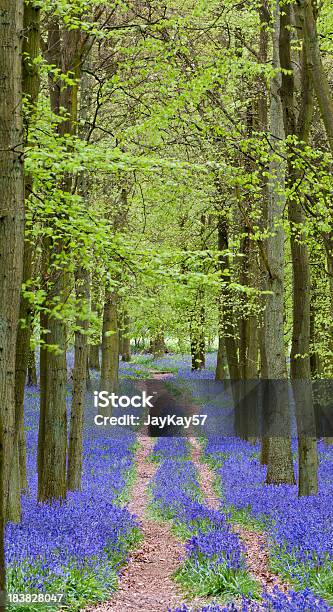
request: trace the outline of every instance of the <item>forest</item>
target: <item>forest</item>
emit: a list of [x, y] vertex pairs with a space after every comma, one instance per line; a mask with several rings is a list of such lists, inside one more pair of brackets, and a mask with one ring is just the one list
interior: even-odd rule
[[165, 612], [333, 611], [333, 126], [333, 5], [328, 0], [0, 0], [0, 611]]

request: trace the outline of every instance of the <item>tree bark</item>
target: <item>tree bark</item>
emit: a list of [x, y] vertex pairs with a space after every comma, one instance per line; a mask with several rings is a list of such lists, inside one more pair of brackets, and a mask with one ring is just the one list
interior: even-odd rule
[[166, 347], [165, 345], [164, 332], [162, 331], [158, 331], [160, 332], [157, 332], [152, 340], [150, 350], [155, 358], [158, 358], [163, 356], [165, 352]]
[[[290, 227], [290, 237], [293, 277], [293, 322], [290, 375], [294, 382], [293, 387], [298, 427], [299, 473], [299, 496], [316, 494], [318, 489], [317, 473], [318, 469], [317, 446], [315, 435], [315, 423], [311, 384], [310, 347], [310, 326], [311, 286], [309, 256], [305, 232], [305, 219], [301, 200], [298, 195], [291, 193], [288, 200], [288, 212]], [[291, 55], [291, 4], [284, 6], [280, 20], [280, 62], [282, 70], [282, 80], [280, 92], [283, 108], [285, 135], [296, 135], [303, 142], [308, 140], [313, 110], [313, 98], [306, 53], [306, 49], [303, 50], [301, 66], [301, 89], [300, 126], [297, 122], [294, 100], [295, 96], [293, 65]], [[288, 168], [288, 183], [290, 191], [299, 178], [299, 173], [293, 167], [293, 154], [290, 150]]]
[[100, 389], [111, 393], [116, 391], [118, 385], [119, 369], [119, 342], [118, 327], [117, 304], [117, 297], [116, 292], [107, 290], [105, 294], [105, 298], [103, 318], [102, 345], [102, 355], [101, 372]]
[[[21, 292], [19, 320], [25, 323], [18, 326], [16, 349], [15, 384], [16, 421], [18, 440], [21, 488], [25, 490], [27, 486], [26, 469], [26, 446], [24, 426], [24, 394], [29, 358], [32, 310], [29, 301]], [[34, 60], [38, 57], [40, 50], [40, 9], [25, 3], [24, 10], [23, 68], [23, 78], [22, 83], [23, 93], [27, 101], [27, 108], [25, 118], [26, 141], [27, 140], [30, 122], [34, 114], [39, 92], [39, 73]], [[23, 269], [23, 283], [27, 283], [32, 277], [32, 262], [33, 246], [25, 239], [24, 244]], [[31, 174], [25, 174], [25, 197], [26, 203], [30, 196], [33, 186], [33, 182]]]
[[228, 365], [227, 362], [224, 338], [222, 335], [219, 335], [218, 344], [218, 349], [216, 366], [215, 375], [215, 380], [223, 380], [227, 378]]
[[190, 320], [191, 353], [192, 363], [192, 371], [204, 369], [205, 365], [205, 311], [203, 301], [203, 292], [200, 288], [197, 293], [196, 302], [194, 306], [194, 312], [192, 312]]
[[[284, 341], [284, 244], [285, 236], [282, 222], [285, 203], [285, 165], [283, 160], [279, 155], [279, 144], [284, 138], [283, 110], [279, 93], [281, 82], [279, 56], [279, 38], [280, 4], [277, 0], [274, 12], [274, 19], [272, 35], [273, 51], [273, 67], [277, 72], [271, 80], [270, 126], [272, 146], [277, 152], [270, 165], [270, 176], [268, 186], [268, 207], [267, 222], [269, 235], [267, 241], [267, 257], [268, 271], [266, 285], [267, 289], [270, 293], [267, 298], [264, 316], [264, 325], [267, 366], [267, 377], [271, 380], [286, 380], [287, 376]], [[266, 482], [275, 484], [288, 483], [295, 484], [290, 436], [271, 436], [268, 442], [268, 465]], [[289, 419], [288, 395], [286, 385], [281, 385], [282, 393], [277, 394], [277, 400], [273, 408], [274, 412], [271, 416], [278, 427], [283, 423], [287, 426]]]
[[[240, 378], [249, 380], [257, 378], [258, 374], [259, 335], [258, 322], [256, 315], [250, 312], [246, 313], [246, 304], [244, 304], [244, 311], [240, 323], [239, 363]], [[255, 286], [258, 275], [257, 273], [256, 254], [254, 244], [247, 235], [242, 242], [241, 252], [245, 256], [241, 258], [241, 270], [240, 279], [241, 285], [251, 287]]]
[[[66, 497], [67, 419], [66, 396], [67, 375], [66, 358], [66, 324], [62, 317], [56, 317], [51, 313], [43, 316], [45, 328], [48, 332], [46, 340], [49, 345], [56, 346], [57, 350], [42, 350], [43, 360], [43, 376], [41, 376], [41, 397], [39, 443], [39, 482], [38, 493], [40, 501]], [[77, 112], [78, 82], [81, 71], [82, 55], [81, 34], [80, 29], [60, 31], [58, 18], [54, 16], [49, 27], [47, 60], [66, 73], [70, 70], [76, 79], [75, 84], [64, 87], [60, 80], [55, 82], [50, 81], [50, 96], [52, 112], [59, 114], [61, 108], [66, 110], [66, 118], [58, 126], [59, 135], [75, 134], [77, 127]], [[58, 265], [54, 268], [53, 264], [64, 248], [64, 242], [60, 239], [54, 244], [48, 243], [45, 252], [49, 254], [49, 268], [46, 273], [51, 272], [51, 286], [47, 298], [47, 305], [52, 307], [54, 295], [58, 300], [58, 306], [66, 303], [69, 290], [69, 280], [67, 271]], [[70, 192], [72, 187], [72, 178], [68, 175], [63, 178], [61, 187], [64, 192]]]
[[98, 371], [100, 370], [100, 354], [99, 356], [100, 350], [100, 344], [93, 344], [95, 345], [90, 345], [89, 350], [89, 367]]
[[123, 314], [123, 318], [122, 341], [122, 360], [126, 362], [131, 362], [131, 357], [130, 334], [130, 320], [129, 315], [127, 309], [124, 309]]
[[[78, 317], [76, 322], [74, 356], [73, 385], [70, 426], [67, 477], [67, 490], [81, 490], [83, 443], [83, 428], [86, 391], [91, 384], [88, 364], [89, 354], [88, 337], [90, 309], [90, 271], [81, 262], [77, 262], [75, 273], [75, 286], [77, 305], [81, 314]], [[87, 116], [91, 101], [91, 89], [90, 80], [85, 74], [85, 78], [81, 79], [81, 93], [80, 98], [81, 102], [80, 115], [82, 126], [79, 132], [80, 139], [84, 140], [89, 132], [87, 128]], [[77, 181], [77, 193], [87, 202], [89, 180], [82, 172]], [[76, 123], [76, 116], [72, 118]], [[78, 95], [73, 91], [74, 96]], [[71, 129], [75, 131], [75, 126]]]
[[220, 253], [219, 258], [219, 263], [221, 274], [221, 287], [219, 305], [220, 318], [219, 327], [220, 327], [219, 334], [224, 337], [229, 374], [231, 379], [238, 380], [240, 376], [239, 368], [239, 364], [235, 334], [234, 319], [229, 285], [230, 283], [230, 268], [231, 264], [228, 256], [223, 252], [228, 250], [228, 243], [227, 222], [222, 212], [218, 221], [218, 249]]
[[310, 75], [314, 88], [328, 140], [331, 149], [333, 152], [333, 101], [328, 80], [323, 67], [315, 17], [313, 8], [313, 4], [311, 0], [297, 0], [299, 18], [303, 33], [304, 42], [307, 56]]
[[0, 18], [0, 137], [1, 144], [0, 159], [0, 430], [2, 434], [2, 472], [1, 477], [3, 494], [1, 512], [4, 519], [18, 521], [20, 517], [20, 486], [18, 452], [18, 442], [15, 418], [15, 358], [19, 307], [20, 289], [22, 278], [24, 227], [23, 145], [22, 96], [21, 34], [23, 26], [23, 2], [18, 0], [4, 0], [1, 5]]
[[328, 277], [330, 296], [330, 332], [329, 349], [331, 353], [330, 361], [333, 369], [333, 231], [325, 234], [324, 237], [324, 243], [326, 254], [327, 267]]
[[[265, 65], [268, 60], [269, 34], [269, 28], [271, 21], [271, 17], [268, 0], [261, 0], [259, 8], [260, 27], [259, 50], [259, 54], [260, 62]], [[258, 108], [258, 130], [266, 134], [268, 130], [268, 90], [266, 80], [263, 75], [259, 79]], [[265, 338], [264, 322], [261, 320], [259, 332], [260, 368], [261, 378], [268, 379], [268, 369]], [[264, 233], [267, 226], [268, 218], [268, 211], [267, 207], [268, 199], [268, 180], [263, 172], [261, 177], [262, 183], [262, 228]], [[263, 240], [260, 252], [259, 266], [260, 268], [260, 286], [261, 290], [266, 290], [267, 274], [265, 263], [267, 259], [267, 240]], [[268, 465], [269, 441], [268, 437], [263, 436], [261, 440], [260, 461], [262, 465]]]
[[[22, 112], [22, 74], [21, 55], [22, 51], [21, 36], [23, 25], [23, 0], [3, 0], [1, 4], [0, 17], [0, 136], [1, 145], [0, 154], [0, 591], [5, 592], [6, 586], [6, 576], [4, 550], [4, 528], [6, 520], [19, 521], [21, 512], [18, 444], [15, 408], [15, 358], [23, 259], [24, 223], [23, 127]], [[5, 611], [5, 606], [0, 603], [0, 609]]]
[[[67, 479], [67, 490], [81, 490], [82, 465], [83, 443], [83, 430], [84, 410], [86, 390], [86, 379], [88, 355], [87, 333], [89, 326], [89, 321], [87, 317], [77, 319], [77, 326], [79, 329], [75, 331], [75, 349], [73, 379], [73, 387], [71, 411]], [[88, 310], [90, 306], [90, 282], [89, 273], [84, 268], [78, 268], [76, 272], [75, 285], [76, 283], [76, 294], [79, 308], [84, 312]]]

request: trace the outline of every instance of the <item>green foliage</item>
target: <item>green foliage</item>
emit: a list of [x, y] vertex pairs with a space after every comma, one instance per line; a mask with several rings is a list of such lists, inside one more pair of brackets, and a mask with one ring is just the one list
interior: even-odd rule
[[187, 593], [192, 595], [221, 597], [225, 600], [240, 596], [250, 597], [253, 599], [258, 599], [260, 594], [260, 586], [246, 571], [230, 569], [226, 565], [220, 564], [212, 566], [209, 560], [204, 556], [196, 562], [187, 558], [180, 568], [174, 574], [176, 581], [180, 583]]
[[[177, 350], [188, 351], [190, 338], [204, 325], [205, 338], [216, 338], [218, 327], [224, 324], [219, 315], [220, 288], [228, 287], [228, 301], [232, 308], [236, 342], [239, 336], [240, 322], [253, 317], [260, 326], [267, 293], [260, 279], [264, 269], [265, 240], [270, 236], [264, 223], [267, 197], [266, 188], [273, 183], [272, 163], [284, 158], [299, 174], [300, 180], [291, 185], [280, 184], [278, 190], [292, 201], [301, 201], [307, 217], [297, 237], [309, 246], [312, 267], [314, 327], [310, 354], [320, 359], [319, 376], [331, 376], [333, 364], [330, 336], [332, 299], [327, 266], [327, 241], [332, 231], [331, 198], [332, 188], [331, 159], [316, 111], [310, 143], [306, 145], [293, 136], [281, 143], [271, 141], [268, 126], [259, 125], [259, 103], [263, 101], [269, 109], [269, 83], [275, 72], [271, 64], [271, 24], [261, 24], [258, 3], [240, 4], [232, 0], [223, 3], [191, 0], [144, 3], [139, 12], [134, 3], [92, 0], [42, 0], [31, 4], [41, 6], [42, 28], [54, 17], [63, 31], [79, 31], [92, 48], [82, 63], [83, 75], [78, 81], [73, 65], [64, 71], [50, 62], [44, 50], [33, 62], [40, 74], [41, 90], [36, 110], [25, 102], [28, 125], [28, 141], [25, 154], [26, 172], [33, 176], [33, 191], [26, 204], [26, 235], [34, 250], [34, 277], [24, 285], [24, 294], [30, 301], [35, 320], [35, 344], [48, 340], [39, 337], [38, 318], [41, 311], [65, 320], [72, 339], [78, 320], [89, 319], [89, 342], [99, 342], [101, 331], [100, 312], [90, 313], [88, 305], [75, 297], [73, 274], [80, 265], [93, 279], [93, 298], [102, 306], [104, 287], [114, 289], [130, 314], [132, 337], [149, 339], [162, 332]], [[64, 108], [56, 115], [50, 110], [49, 85], [53, 82], [65, 89], [79, 87], [78, 124], [70, 135], [58, 129], [68, 117]], [[326, 70], [330, 71], [332, 16], [329, 1], [320, 2], [318, 26]], [[286, 352], [290, 347], [292, 320], [292, 275], [287, 246], [285, 268], [285, 330]], [[66, 271], [68, 294], [64, 300], [52, 291], [60, 270]], [[228, 245], [222, 252], [217, 249], [217, 225], [222, 218], [228, 227]], [[247, 274], [248, 258], [243, 245], [247, 242], [259, 267], [256, 273]], [[268, 61], [261, 57], [262, 34], [266, 31]], [[287, 239], [291, 230], [286, 211], [282, 224]], [[302, 45], [294, 35], [292, 43], [295, 57]], [[70, 177], [70, 189], [63, 188]]]
[[332, 564], [329, 560], [320, 567], [309, 567], [304, 564], [297, 564], [290, 553], [280, 551], [276, 555], [273, 548], [270, 557], [270, 564], [272, 571], [277, 573], [291, 584], [298, 590], [309, 588], [325, 600], [329, 605], [333, 605], [333, 576], [332, 572], [333, 568]]

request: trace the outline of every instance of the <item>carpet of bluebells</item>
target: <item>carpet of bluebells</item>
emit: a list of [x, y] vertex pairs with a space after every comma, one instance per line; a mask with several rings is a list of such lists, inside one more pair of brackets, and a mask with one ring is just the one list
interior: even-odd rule
[[[257, 520], [265, 529], [270, 543], [273, 567], [299, 587], [310, 587], [322, 594], [333, 604], [333, 510], [331, 501], [333, 492], [333, 446], [327, 446], [322, 442], [318, 443], [320, 463], [319, 468], [319, 494], [315, 496], [297, 498], [297, 486], [283, 485], [265, 485], [266, 467], [261, 465], [258, 458], [259, 447], [241, 440], [216, 438], [209, 440], [205, 450], [206, 456], [216, 464], [221, 486], [221, 498], [224, 505]], [[297, 474], [297, 464], [295, 470]]]
[[[230, 397], [227, 391], [222, 398], [211, 389], [205, 398], [207, 385], [213, 385], [216, 354], [207, 355], [206, 369], [192, 373], [190, 357], [169, 354], [155, 361], [151, 355], [141, 355], [130, 363], [121, 363], [120, 378], [129, 385], [139, 378], [149, 378], [152, 371], [170, 371], [170, 379], [183, 382], [194, 399], [200, 401], [208, 416], [203, 457], [215, 471], [221, 504], [217, 511], [206, 505], [199, 484], [196, 468], [191, 459], [191, 445], [188, 439], [163, 437], [156, 441], [151, 457], [158, 465], [154, 479], [150, 484], [151, 510], [156, 519], [170, 520], [176, 534], [185, 541], [185, 555], [174, 577], [189, 595], [198, 595], [215, 602], [202, 607], [201, 612], [315, 611], [324, 612], [333, 609], [333, 448], [320, 443], [319, 492], [317, 496], [298, 499], [296, 486], [265, 486], [266, 468], [259, 463], [259, 446], [233, 437], [214, 437], [216, 405], [223, 403], [222, 417], [227, 427], [231, 422]], [[133, 472], [133, 459], [136, 437], [130, 430], [108, 431], [92, 426], [92, 397], [88, 397], [84, 443], [82, 491], [69, 493], [64, 503], [39, 504], [37, 500], [36, 456], [37, 452], [39, 390], [31, 387], [27, 390], [25, 410], [27, 441], [29, 488], [22, 501], [23, 513], [20, 525], [8, 524], [6, 528], [6, 558], [8, 566], [8, 589], [13, 592], [65, 592], [68, 610], [81, 610], [86, 603], [106, 600], [116, 587], [118, 572], [126, 561], [131, 547], [139, 537], [139, 525], [125, 507], [126, 495]], [[279, 573], [292, 587], [286, 594], [275, 588], [272, 593], [261, 592], [260, 586], [248, 572], [243, 544], [240, 538], [232, 529], [232, 523], [242, 521], [265, 531], [268, 540], [272, 570]], [[172, 612], [190, 612], [192, 608], [185, 604]], [[14, 610], [43, 610], [30, 605]], [[70, 407], [70, 378], [69, 374], [68, 411]], [[218, 424], [221, 428], [221, 413]]]
[[[315, 540], [311, 514], [315, 498], [298, 501], [294, 488], [274, 487], [264, 487], [264, 470], [256, 458], [259, 448], [249, 443], [235, 439], [210, 439], [205, 448], [205, 457], [215, 466], [221, 482], [221, 506], [219, 511], [209, 509], [202, 501], [195, 468], [188, 458], [188, 443], [183, 439], [170, 439], [160, 438], [155, 445], [154, 454], [162, 458], [152, 485], [152, 504], [164, 518], [171, 519], [181, 535], [186, 537], [186, 557], [176, 575], [184, 587], [190, 586], [190, 592], [206, 596], [241, 597], [242, 603], [216, 604], [212, 603], [203, 607], [200, 612], [257, 612], [264, 610], [293, 612], [302, 611], [325, 612], [332, 609], [327, 600], [328, 591], [324, 600], [310, 588], [300, 584], [301, 590], [289, 590], [285, 594], [275, 587], [272, 593], [262, 592], [259, 601], [255, 582], [247, 575], [243, 547], [238, 535], [231, 531], [234, 509], [246, 509], [264, 522], [272, 547], [272, 556], [276, 555], [280, 543], [284, 562], [289, 537], [289, 549], [300, 553], [299, 561], [307, 563], [314, 560], [315, 550], [322, 549], [321, 559], [326, 559], [330, 543], [319, 545]], [[323, 482], [327, 481], [329, 469], [326, 464], [332, 456], [332, 450], [321, 447]], [[328, 526], [333, 522], [329, 518], [325, 524], [319, 523], [319, 529], [326, 529], [324, 540], [333, 538]], [[192, 608], [184, 604], [172, 612], [191, 612]], [[322, 506], [322, 510], [327, 510], [327, 498]], [[317, 511], [315, 519], [320, 519]]]
[[[118, 569], [126, 562], [129, 547], [138, 536], [138, 528], [135, 519], [121, 503], [132, 466], [135, 437], [131, 432], [116, 432], [110, 437], [105, 430], [100, 434], [94, 427], [85, 427], [82, 491], [69, 493], [66, 501], [62, 503], [55, 501], [49, 504], [41, 504], [36, 501], [37, 493], [36, 459], [38, 431], [38, 388], [29, 388], [26, 394], [25, 412], [26, 424], [28, 474], [29, 489], [22, 499], [22, 521], [17, 525], [9, 523], [6, 529], [6, 558], [8, 566], [8, 590], [14, 592], [52, 592], [65, 593], [69, 610], [81, 609], [82, 603], [106, 599], [116, 586]], [[35, 609], [30, 603], [29, 610]]]

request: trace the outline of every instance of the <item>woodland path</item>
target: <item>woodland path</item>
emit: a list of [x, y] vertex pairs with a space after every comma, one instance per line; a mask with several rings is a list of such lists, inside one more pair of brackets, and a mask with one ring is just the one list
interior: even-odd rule
[[[130, 555], [129, 562], [121, 574], [119, 588], [111, 600], [86, 609], [86, 612], [163, 612], [181, 605], [186, 599], [172, 578], [173, 573], [185, 555], [184, 545], [173, 535], [170, 524], [166, 521], [157, 521], [149, 518], [149, 495], [148, 486], [156, 471], [157, 465], [148, 461], [156, 439], [143, 436], [136, 454], [136, 479], [128, 507], [129, 511], [137, 516], [142, 534], [142, 539], [139, 545]], [[234, 525], [234, 531], [239, 534], [245, 545], [247, 565], [251, 574], [270, 592], [275, 585], [286, 592], [287, 588], [278, 577], [270, 572], [268, 566], [268, 549], [266, 539], [264, 535], [246, 529], [239, 525]], [[214, 475], [209, 466], [201, 461], [201, 448], [197, 439], [191, 438], [191, 458], [198, 471], [199, 481], [204, 497], [205, 502], [210, 508], [219, 509], [220, 501], [214, 491]], [[195, 598], [189, 603], [194, 611], [207, 603], [207, 599]], [[163, 374], [155, 377], [162, 380]]]
[[[148, 510], [149, 504], [149, 497], [148, 486], [156, 471], [157, 465], [147, 460], [157, 440], [142, 435], [135, 460], [136, 464], [136, 478], [128, 508], [130, 512], [136, 515], [139, 521], [142, 539], [138, 547], [132, 551], [129, 560], [120, 577], [119, 589], [111, 600], [94, 607], [87, 608], [85, 612], [166, 612], [169, 608], [175, 608], [183, 603], [184, 598], [176, 584], [172, 579], [172, 575], [185, 554], [184, 545], [171, 533], [171, 525], [165, 521], [160, 522], [150, 518]], [[156, 380], [162, 380], [167, 373], [152, 374]]]
[[150, 519], [147, 513], [149, 498], [147, 487], [157, 468], [156, 464], [147, 461], [155, 442], [154, 438], [143, 437], [140, 441], [140, 447], [136, 454], [137, 478], [133, 489], [131, 501], [128, 506], [129, 511], [138, 517], [143, 538], [138, 547], [131, 553], [129, 562], [121, 575], [119, 589], [110, 601], [88, 609], [97, 612], [140, 612], [166, 612], [169, 606], [173, 608], [181, 604], [184, 599], [171, 577], [179, 563], [184, 552], [183, 546], [171, 532], [170, 525], [164, 521], [160, 522]]

